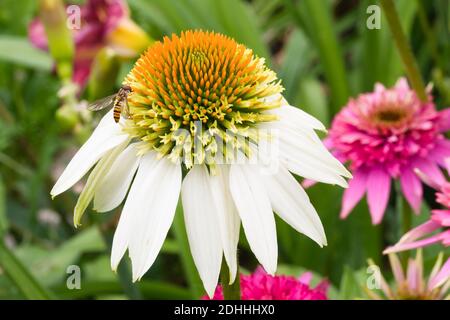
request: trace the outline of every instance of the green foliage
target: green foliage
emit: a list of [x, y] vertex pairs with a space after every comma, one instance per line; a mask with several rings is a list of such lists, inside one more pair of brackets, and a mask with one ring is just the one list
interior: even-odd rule
[[52, 60], [50, 56], [46, 53], [35, 48], [30, 44], [27, 38], [17, 37], [4, 36], [0, 36], [0, 60], [7, 61], [5, 62], [13, 63], [27, 67], [44, 70], [45, 71], [50, 71], [52, 67]]

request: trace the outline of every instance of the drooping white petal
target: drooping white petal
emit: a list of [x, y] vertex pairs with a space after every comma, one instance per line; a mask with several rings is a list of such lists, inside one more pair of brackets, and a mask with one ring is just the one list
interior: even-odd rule
[[283, 97], [282, 102], [282, 107], [271, 110], [274, 114], [278, 115], [282, 122], [286, 121], [298, 128], [301, 129], [306, 127], [315, 130], [326, 131], [326, 129], [322, 122], [311, 115], [298, 108], [289, 105], [287, 101]]
[[126, 200], [113, 238], [111, 258], [111, 268], [115, 271], [128, 247], [131, 239], [136, 218], [136, 213], [139, 206], [139, 197], [141, 190], [141, 188], [144, 184], [145, 177], [152, 172], [152, 170], [156, 165], [156, 157], [153, 153], [149, 153], [140, 159], [137, 174], [132, 184]]
[[70, 188], [85, 175], [98, 160], [108, 151], [129, 139], [128, 135], [122, 133], [120, 125], [114, 123], [112, 113], [110, 112], [106, 114], [85, 144], [82, 146], [69, 163], [55, 184], [50, 193], [54, 197]]
[[[155, 260], [162, 246], [173, 220], [178, 200], [181, 187], [181, 165], [172, 163], [166, 156], [160, 159], [157, 159], [155, 164], [154, 159], [147, 160], [150, 165], [143, 161], [139, 169], [145, 176], [138, 186], [139, 190], [133, 200], [136, 203], [132, 207], [134, 211], [134, 223], [129, 244], [129, 252], [132, 263], [132, 267], [133, 281], [140, 279], [151, 266]], [[152, 151], [149, 156], [149, 158], [155, 157]]]
[[230, 284], [234, 282], [237, 272], [237, 249], [239, 237], [240, 225], [240, 219], [231, 194], [229, 184], [229, 166], [225, 165], [217, 165], [217, 174], [210, 177], [210, 183], [216, 209], [214, 210], [217, 214], [225, 260], [228, 265], [230, 273]]
[[230, 172], [230, 190], [241, 219], [246, 236], [250, 246], [255, 255], [258, 260], [269, 274], [274, 274], [276, 270], [278, 252], [276, 234], [275, 221], [268, 195], [263, 185], [265, 181], [260, 177], [257, 165], [251, 165], [243, 164], [241, 165], [232, 165]]
[[86, 209], [93, 198], [98, 185], [101, 180], [107, 173], [116, 159], [124, 149], [128, 143], [128, 141], [124, 141], [123, 143], [111, 150], [106, 153], [104, 157], [100, 160], [92, 171], [87, 180], [86, 184], [77, 201], [76, 205], [74, 209], [74, 224], [76, 228], [79, 225], [82, 217]]
[[137, 156], [136, 144], [131, 144], [119, 155], [112, 165], [109, 171], [104, 178], [100, 181], [94, 196], [94, 210], [101, 212], [107, 212], [117, 207], [122, 202], [125, 197], [138, 166], [140, 157]]
[[287, 165], [289, 170], [306, 178], [327, 183], [337, 184], [343, 187], [347, 187], [347, 182], [341, 176], [351, 177], [351, 175], [340, 162], [331, 155], [325, 148], [311, 144], [302, 143], [295, 135], [280, 131], [279, 134], [280, 157]]
[[351, 178], [351, 174], [325, 147], [314, 130], [326, 130], [320, 121], [299, 109], [288, 105], [283, 98], [284, 105], [268, 112], [278, 116], [278, 121], [275, 121], [260, 125], [260, 130], [269, 130], [274, 139], [277, 139], [279, 157], [282, 163], [292, 172], [306, 178], [317, 181], [334, 184], [347, 187], [347, 183], [343, 177]]
[[194, 165], [185, 178], [182, 187], [182, 199], [186, 229], [193, 259], [198, 270], [208, 296], [212, 297], [217, 284], [220, 271], [222, 256], [222, 246], [216, 211], [217, 209], [215, 205], [210, 183], [210, 177], [204, 165]]
[[342, 177], [333, 175], [332, 173], [328, 172], [323, 168], [320, 168], [320, 165], [315, 165], [312, 163], [301, 163], [291, 157], [287, 158], [281, 159], [283, 164], [290, 171], [298, 175], [307, 179], [321, 182], [331, 184], [335, 184], [340, 186], [344, 188], [348, 188], [348, 183]]
[[265, 186], [272, 205], [273, 210], [284, 220], [294, 228], [317, 242], [321, 246], [326, 245], [326, 238], [322, 223], [316, 211], [310, 202], [308, 196], [301, 186], [285, 168], [280, 167], [279, 171], [275, 174], [270, 176], [268, 175], [262, 177], [265, 179]]
[[[111, 259], [111, 267], [115, 271], [126, 249], [130, 247], [130, 257], [132, 261], [134, 280], [138, 279], [150, 266], [160, 249], [165, 238], [173, 218], [181, 184], [181, 171], [180, 167], [172, 164], [166, 159], [157, 160], [157, 154], [149, 151], [140, 161], [138, 170], [125, 203], [113, 240]], [[148, 203], [159, 197], [156, 202]]]

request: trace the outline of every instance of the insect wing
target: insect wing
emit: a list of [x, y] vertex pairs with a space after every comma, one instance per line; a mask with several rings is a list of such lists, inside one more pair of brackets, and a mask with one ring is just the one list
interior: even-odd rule
[[113, 106], [116, 95], [117, 94], [114, 94], [98, 100], [94, 102], [88, 106], [88, 110], [93, 111], [98, 111]]
[[127, 98], [126, 98], [121, 101], [121, 108], [122, 106], [121, 112], [122, 116], [126, 119], [129, 119], [130, 117], [129, 108]]

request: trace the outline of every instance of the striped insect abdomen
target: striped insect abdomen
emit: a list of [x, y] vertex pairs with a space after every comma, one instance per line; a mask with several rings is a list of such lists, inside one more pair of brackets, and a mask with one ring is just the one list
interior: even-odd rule
[[120, 119], [121, 115], [122, 106], [121, 105], [121, 100], [120, 95], [117, 95], [114, 102], [113, 117], [115, 122], [118, 123]]

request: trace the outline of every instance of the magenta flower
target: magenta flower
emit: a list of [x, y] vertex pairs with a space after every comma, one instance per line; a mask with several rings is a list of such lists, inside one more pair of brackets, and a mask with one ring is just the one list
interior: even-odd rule
[[[140, 47], [144, 48], [148, 43], [148, 39], [144, 32], [129, 19], [129, 13], [128, 8], [123, 0], [88, 0], [84, 6], [81, 6], [81, 24], [79, 29], [73, 28], [73, 39], [76, 47], [74, 67], [73, 81], [81, 86], [85, 84], [90, 73], [91, 66], [95, 56], [102, 47], [109, 46], [116, 50], [119, 55], [126, 56], [132, 56], [138, 54], [133, 49]], [[44, 27], [41, 21], [37, 18], [29, 24], [29, 39], [35, 46], [43, 50], [48, 50], [48, 43]]]
[[[389, 285], [381, 273], [377, 274], [376, 285], [379, 287], [371, 288], [365, 287], [365, 291], [371, 299], [380, 300], [442, 300], [450, 298], [449, 292], [450, 284], [450, 275], [442, 276], [445, 268], [448, 267], [448, 261], [442, 268], [443, 254], [440, 254], [428, 278], [424, 277], [424, 270], [422, 252], [419, 249], [415, 259], [409, 259], [406, 270], [404, 270], [398, 258], [395, 254], [390, 254], [389, 259], [391, 268], [394, 278], [394, 283]], [[381, 294], [374, 291], [374, 289], [381, 289]], [[368, 261], [370, 265], [374, 265], [372, 261]]]
[[[442, 205], [445, 209], [437, 209], [432, 211], [430, 220], [414, 228], [408, 232], [400, 239], [398, 243], [391, 247], [387, 248], [384, 252], [385, 254], [403, 251], [428, 246], [436, 243], [440, 243], [445, 247], [450, 246], [450, 182], [445, 182], [440, 185], [435, 181], [419, 172], [419, 174], [426, 183], [438, 190], [436, 194], [436, 201]], [[449, 258], [442, 269], [437, 281], [450, 277], [450, 258]], [[440, 229], [440, 232], [434, 233], [434, 232]]]
[[[322, 281], [314, 288], [309, 287], [312, 276], [309, 272], [305, 273], [299, 278], [288, 276], [272, 276], [266, 273], [263, 268], [258, 267], [254, 273], [250, 275], [240, 275], [241, 296], [242, 300], [327, 300], [327, 292], [329, 284], [326, 280]], [[224, 300], [222, 286], [218, 285], [212, 300]], [[202, 299], [208, 299], [206, 296]]]
[[401, 188], [405, 197], [415, 212], [419, 213], [422, 199], [422, 184], [414, 172], [416, 168], [438, 181], [443, 182], [445, 179], [439, 167], [445, 167], [445, 158], [450, 156], [450, 141], [444, 137], [443, 132], [450, 129], [450, 108], [440, 112], [436, 110], [430, 95], [427, 102], [421, 102], [413, 90], [409, 88], [406, 79], [401, 78], [393, 88], [387, 89], [382, 84], [376, 84], [374, 92], [361, 95], [355, 99], [351, 100], [335, 118], [326, 141], [327, 145], [336, 157], [343, 162], [349, 162], [353, 176], [344, 194], [341, 212], [341, 218], [346, 218], [354, 207], [366, 193], [373, 224], [380, 224], [388, 203], [391, 185], [391, 179], [400, 179]]

